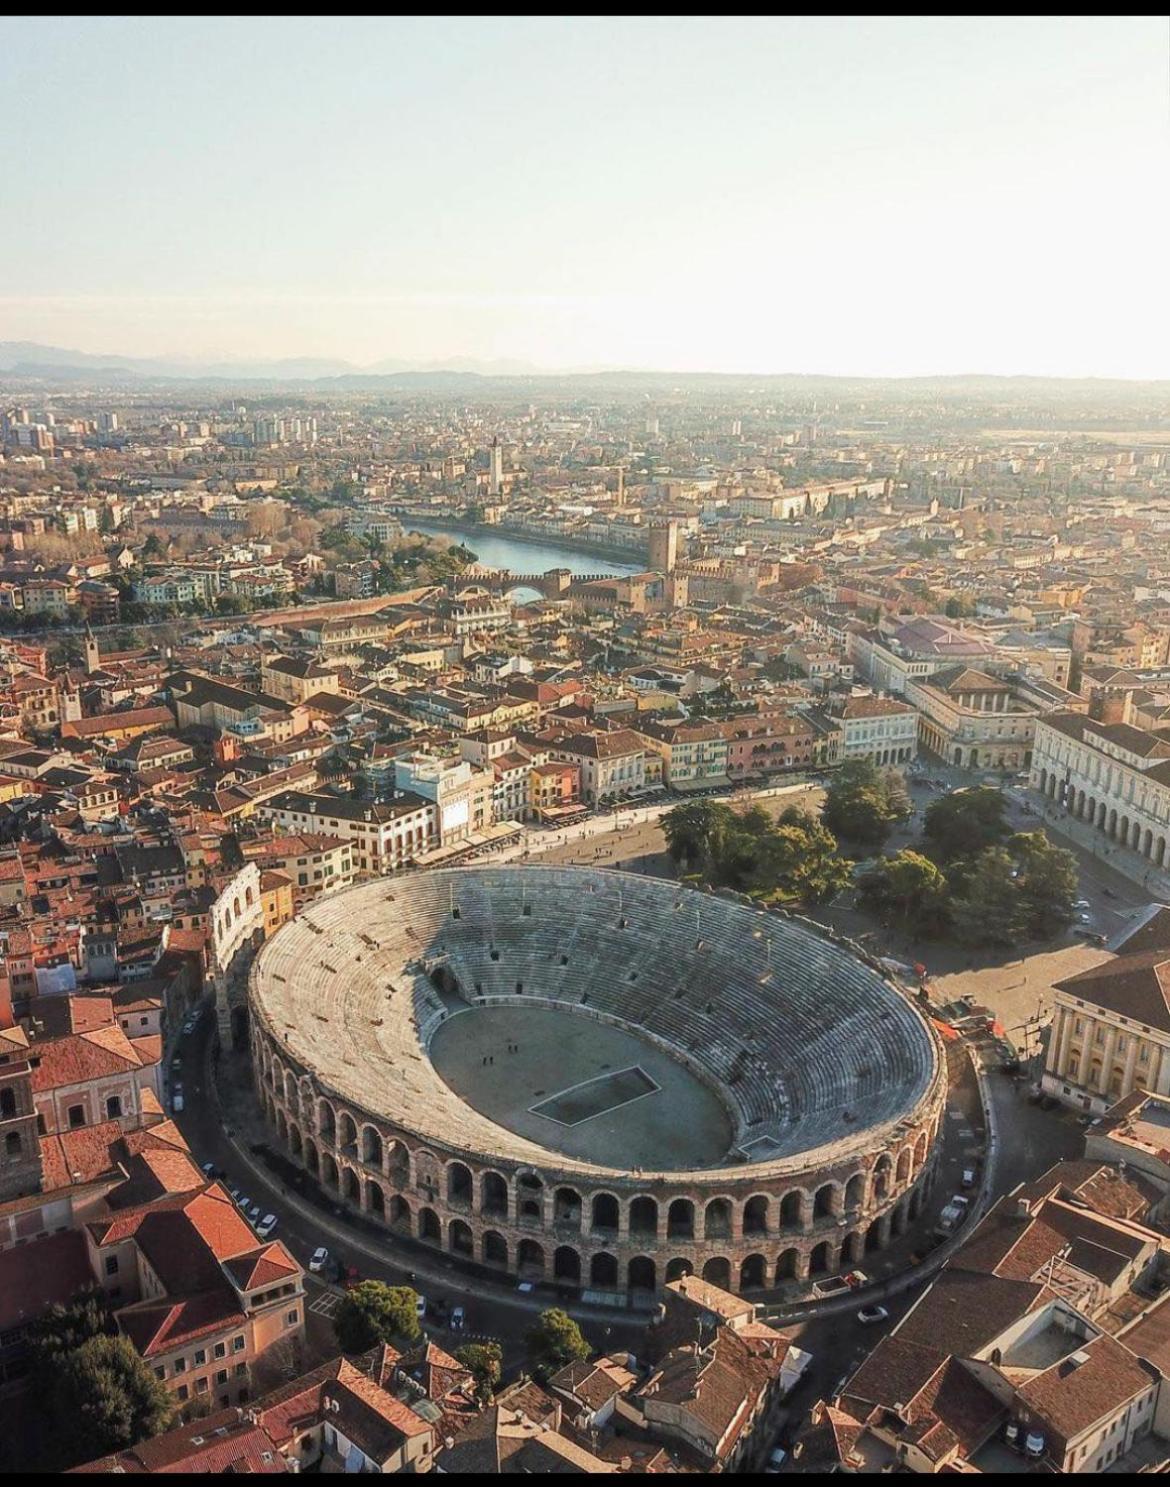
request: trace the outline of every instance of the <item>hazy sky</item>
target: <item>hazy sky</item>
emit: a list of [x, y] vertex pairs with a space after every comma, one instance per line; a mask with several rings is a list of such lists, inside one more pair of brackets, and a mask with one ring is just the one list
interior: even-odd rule
[[525, 359], [542, 365], [891, 374], [973, 371], [1170, 377], [1170, 124], [1167, 22], [1156, 19], [540, 20], [9, 19], [1, 52], [0, 337], [134, 355]]

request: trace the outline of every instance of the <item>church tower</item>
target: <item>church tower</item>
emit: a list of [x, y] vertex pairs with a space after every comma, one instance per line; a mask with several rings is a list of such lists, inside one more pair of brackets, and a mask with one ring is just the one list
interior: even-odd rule
[[98, 642], [88, 622], [84, 632], [85, 664], [87, 676], [100, 670], [100, 652]]

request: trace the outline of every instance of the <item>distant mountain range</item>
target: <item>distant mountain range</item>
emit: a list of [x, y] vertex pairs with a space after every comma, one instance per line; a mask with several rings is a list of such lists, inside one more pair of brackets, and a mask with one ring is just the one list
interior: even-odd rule
[[966, 374], [893, 378], [810, 374], [713, 373], [604, 369], [547, 370], [518, 360], [481, 361], [463, 356], [427, 364], [389, 357], [365, 368], [330, 358], [293, 358], [270, 361], [207, 362], [192, 358], [139, 358], [83, 352], [22, 341], [0, 341], [0, 382], [76, 383], [131, 386], [158, 382], [312, 386], [320, 391], [392, 390], [493, 392], [534, 390], [591, 392], [603, 388], [650, 392], [675, 389], [727, 391], [750, 387], [782, 393], [859, 396], [899, 393], [913, 396], [966, 397], [989, 400], [1079, 396], [1108, 401], [1170, 395], [1170, 381], [1139, 381]]

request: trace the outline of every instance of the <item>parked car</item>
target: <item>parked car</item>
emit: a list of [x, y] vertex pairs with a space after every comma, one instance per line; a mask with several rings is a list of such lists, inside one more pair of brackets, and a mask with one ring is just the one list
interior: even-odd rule
[[1082, 899], [1078, 899], [1072, 903], [1071, 907], [1075, 910], [1090, 910], [1092, 906], [1088, 900]]
[[769, 1455], [764, 1474], [779, 1474], [782, 1469], [787, 1458], [787, 1451], [783, 1448], [778, 1446], [773, 1448]]
[[847, 1286], [853, 1289], [858, 1289], [869, 1284], [869, 1278], [860, 1270], [852, 1270], [842, 1277]]
[[233, 1186], [228, 1189], [230, 1199], [238, 1206], [242, 1203], [242, 1190], [237, 1186]]
[[212, 1162], [206, 1162], [201, 1165], [201, 1170], [208, 1179], [213, 1179], [217, 1174], [215, 1166]]
[[329, 1260], [329, 1252], [326, 1247], [322, 1246], [316, 1249], [311, 1256], [308, 1266], [310, 1273], [319, 1274], [324, 1270]]
[[269, 1239], [278, 1226], [278, 1219], [276, 1215], [270, 1213], [264, 1216], [263, 1220], [256, 1226], [258, 1236], [263, 1239]]
[[263, 1210], [260, 1204], [252, 1204], [246, 1211], [246, 1217], [249, 1223], [256, 1227], [263, 1215]]
[[975, 1187], [977, 1178], [975, 1168], [965, 1168], [962, 1173], [961, 1182], [961, 1186], [965, 1189], [970, 1189]]
[[197, 1023], [195, 1017], [191, 1017], [183, 1024], [182, 1030], [183, 1036], [189, 1036], [195, 1029]]
[[887, 1320], [889, 1316], [888, 1310], [883, 1306], [875, 1304], [861, 1308], [857, 1314], [857, 1321], [864, 1325], [876, 1324]]
[[427, 1299], [424, 1295], [419, 1294], [416, 1299], [416, 1312], [417, 1316], [420, 1321], [426, 1317], [427, 1311]]
[[460, 1331], [464, 1330], [466, 1324], [465, 1311], [463, 1305], [458, 1305], [451, 1311], [450, 1324], [451, 1331]]
[[185, 1107], [185, 1102], [181, 1089], [176, 1089], [172, 1096], [172, 1111], [175, 1113], [182, 1113]]
[[176, 1054], [172, 1059], [171, 1064], [171, 1069], [173, 1073], [178, 1073], [182, 1067], [182, 1060], [180, 1055]]
[[530, 1281], [520, 1281], [517, 1285], [516, 1289], [518, 1293], [528, 1294], [532, 1293], [535, 1289], [534, 1283]]

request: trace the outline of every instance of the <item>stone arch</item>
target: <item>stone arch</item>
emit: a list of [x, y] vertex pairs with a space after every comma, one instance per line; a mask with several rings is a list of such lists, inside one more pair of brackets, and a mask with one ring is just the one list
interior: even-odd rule
[[340, 1190], [340, 1172], [336, 1161], [330, 1153], [325, 1152], [322, 1159], [322, 1174], [325, 1185], [335, 1190]]
[[483, 1172], [481, 1184], [481, 1212], [486, 1216], [506, 1217], [508, 1213], [508, 1186], [504, 1177], [493, 1169]]
[[836, 1185], [830, 1182], [824, 1184], [815, 1191], [813, 1206], [813, 1215], [814, 1221], [819, 1218], [829, 1217], [833, 1215], [835, 1210], [837, 1191]]
[[562, 1186], [554, 1190], [554, 1224], [561, 1229], [580, 1233], [583, 1206], [580, 1193], [572, 1187]]
[[591, 1231], [617, 1233], [619, 1226], [619, 1205], [617, 1197], [611, 1193], [604, 1192], [593, 1195], [591, 1210]]
[[319, 1176], [320, 1168], [318, 1151], [314, 1141], [310, 1138], [306, 1138], [304, 1142], [304, 1153], [303, 1158], [305, 1167], [310, 1174], [315, 1177]]
[[322, 1098], [318, 1101], [317, 1110], [317, 1131], [321, 1139], [333, 1144], [336, 1134], [336, 1114], [332, 1105], [328, 1100]]
[[794, 1189], [784, 1194], [780, 1206], [780, 1227], [782, 1231], [794, 1231], [804, 1228], [804, 1215], [805, 1195], [802, 1190]]
[[342, 1173], [341, 1192], [345, 1199], [356, 1204], [360, 1204], [361, 1183], [357, 1174], [350, 1166], [343, 1166]]
[[357, 1127], [354, 1119], [347, 1111], [342, 1111], [338, 1119], [338, 1130], [337, 1143], [339, 1150], [356, 1153], [357, 1147]]
[[628, 1213], [630, 1236], [657, 1237], [659, 1218], [659, 1210], [657, 1202], [650, 1196], [641, 1195], [630, 1201]]
[[384, 1153], [382, 1137], [375, 1127], [371, 1125], [365, 1125], [361, 1133], [361, 1158], [364, 1164], [380, 1168], [383, 1164]]
[[553, 1261], [553, 1275], [555, 1280], [579, 1286], [581, 1279], [581, 1258], [578, 1250], [571, 1246], [563, 1245], [555, 1249]]
[[744, 1236], [766, 1236], [769, 1231], [769, 1216], [770, 1198], [764, 1194], [756, 1194], [747, 1200], [744, 1206], [742, 1218], [742, 1232]]
[[250, 885], [245, 890], [245, 907], [252, 907], [254, 900], [254, 893]]
[[891, 1233], [895, 1236], [899, 1236], [904, 1233], [907, 1225], [909, 1204], [908, 1198], [904, 1196], [894, 1208], [891, 1221]]
[[284, 1076], [284, 1096], [286, 1104], [291, 1108], [295, 1107], [297, 1087], [296, 1082], [291, 1072], [286, 1072]]
[[887, 1153], [882, 1153], [875, 1164], [873, 1171], [873, 1201], [881, 1202], [888, 1198], [892, 1171], [892, 1161]]
[[684, 1278], [694, 1273], [693, 1263], [685, 1257], [674, 1257], [667, 1263], [665, 1277], [667, 1283]]
[[471, 1207], [473, 1187], [471, 1170], [463, 1163], [458, 1161], [452, 1161], [446, 1170], [447, 1203]]
[[460, 1255], [466, 1258], [474, 1258], [474, 1241], [472, 1231], [469, 1225], [463, 1219], [454, 1219], [448, 1225], [448, 1248], [454, 1254]]
[[301, 1134], [297, 1125], [290, 1121], [288, 1128], [288, 1142], [291, 1155], [295, 1159], [303, 1161], [303, 1146]]
[[385, 1196], [381, 1185], [372, 1179], [367, 1179], [366, 1186], [366, 1208], [373, 1216], [385, 1220]]
[[879, 1218], [870, 1223], [865, 1235], [865, 1249], [867, 1253], [873, 1252], [883, 1247], [881, 1227], [882, 1220]]
[[828, 1273], [831, 1265], [831, 1247], [829, 1241], [825, 1240], [814, 1247], [810, 1255], [809, 1264], [809, 1277]]
[[709, 1258], [703, 1266], [702, 1279], [708, 1283], [727, 1291], [731, 1291], [731, 1263], [728, 1258], [720, 1256]]
[[864, 1235], [859, 1231], [853, 1231], [846, 1238], [842, 1247], [841, 1258], [842, 1265], [856, 1265], [860, 1263], [864, 1253]]
[[614, 1289], [618, 1283], [618, 1264], [616, 1256], [603, 1251], [593, 1255], [590, 1265], [590, 1282], [592, 1286], [604, 1289]]
[[503, 1235], [494, 1230], [486, 1230], [483, 1235], [481, 1243], [481, 1252], [484, 1263], [504, 1267], [508, 1265], [508, 1247], [507, 1242]]
[[690, 1199], [678, 1198], [670, 1202], [667, 1219], [667, 1231], [669, 1239], [693, 1239], [695, 1232], [695, 1205]]
[[634, 1256], [627, 1264], [627, 1290], [657, 1291], [657, 1270], [654, 1260], [646, 1256]]
[[[279, 1108], [276, 1112], [276, 1128], [278, 1137], [282, 1143], [287, 1143], [288, 1129], [288, 1124], [283, 1110]], [[4, 1114], [3, 1107], [3, 1095], [12, 1093], [6, 1089], [0, 1095], [0, 1115]], [[271, 1105], [266, 1101], [266, 1107], [271, 1115]]]
[[542, 1179], [534, 1173], [528, 1172], [520, 1175], [517, 1179], [517, 1214], [520, 1221], [539, 1222], [543, 1219], [543, 1201], [544, 1185]]
[[543, 1248], [537, 1241], [529, 1238], [520, 1239], [517, 1251], [517, 1271], [522, 1277], [543, 1278], [545, 1271], [545, 1256]]
[[928, 1139], [927, 1134], [924, 1130], [919, 1136], [914, 1149], [914, 1174], [920, 1172], [926, 1160], [928, 1151]]
[[739, 1287], [740, 1291], [751, 1289], [763, 1289], [767, 1283], [767, 1263], [763, 1254], [753, 1253], [744, 1258], [740, 1266]]
[[424, 1207], [419, 1210], [418, 1219], [418, 1238], [424, 1242], [441, 1245], [442, 1241], [442, 1231], [441, 1222], [436, 1212], [431, 1207]]
[[796, 1279], [799, 1275], [800, 1253], [798, 1249], [791, 1247], [781, 1252], [776, 1262], [775, 1279], [777, 1284]]
[[389, 1223], [391, 1227], [400, 1232], [411, 1234], [414, 1227], [412, 1210], [408, 1201], [401, 1194], [396, 1194], [391, 1197], [389, 1212]]
[[897, 1186], [903, 1187], [909, 1179], [911, 1171], [912, 1157], [912, 1149], [907, 1147], [900, 1152], [897, 1161], [895, 1179]]
[[848, 1181], [845, 1188], [844, 1201], [845, 1211], [861, 1208], [864, 1204], [866, 1180], [864, 1173], [855, 1173]]
[[410, 1185], [410, 1154], [405, 1145], [398, 1140], [389, 1140], [386, 1144], [384, 1163], [387, 1176], [393, 1184], [403, 1187]]
[[717, 1197], [708, 1202], [704, 1211], [704, 1239], [709, 1240], [731, 1238], [732, 1206], [730, 1200], [725, 1197]]

